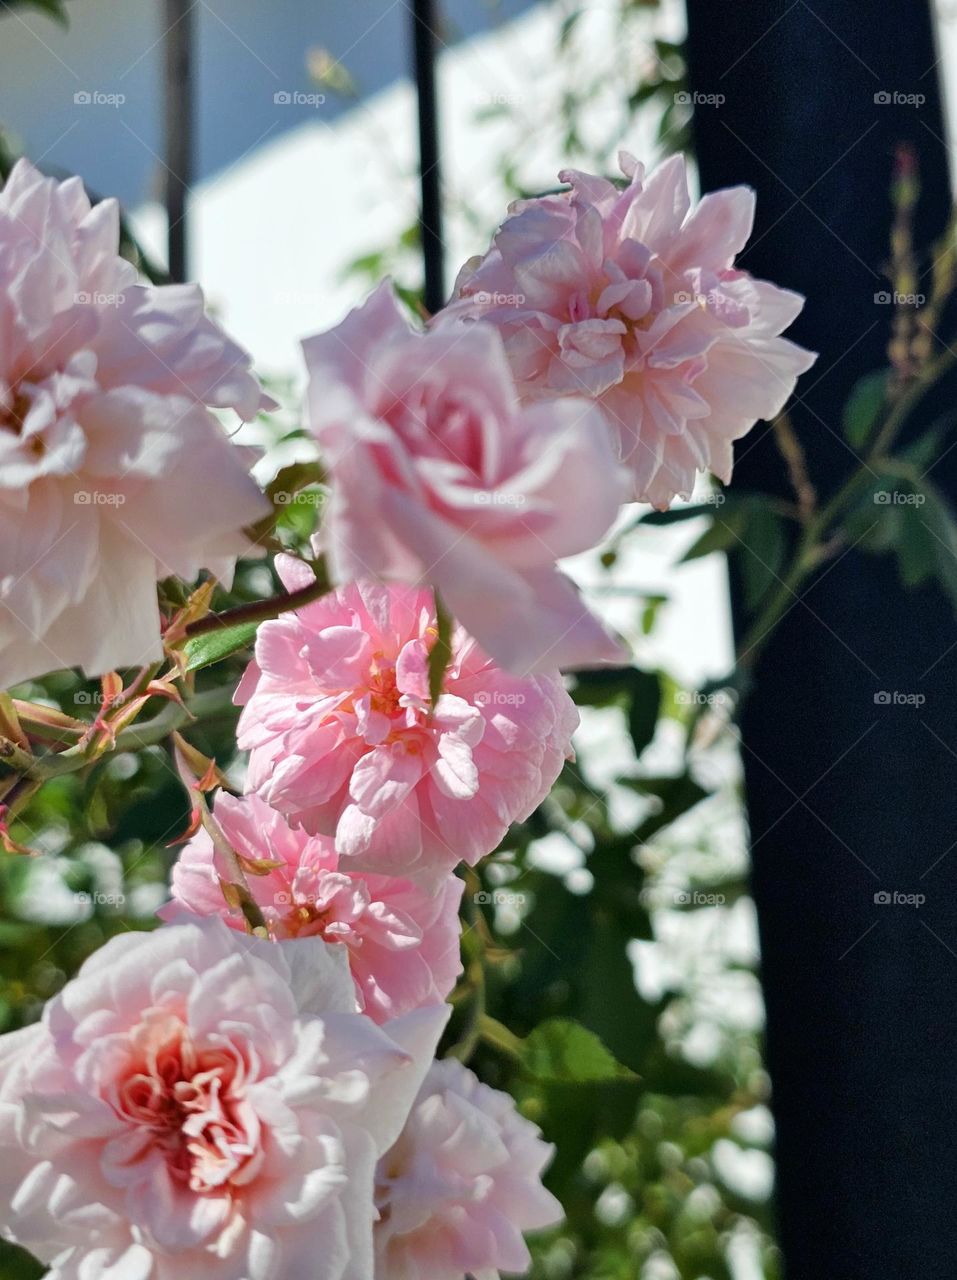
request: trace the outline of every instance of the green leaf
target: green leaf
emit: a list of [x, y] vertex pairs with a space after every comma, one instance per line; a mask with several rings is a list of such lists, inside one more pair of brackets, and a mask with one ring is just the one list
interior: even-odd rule
[[901, 454], [922, 476], [937, 461], [946, 448], [945, 442], [953, 433], [957, 420], [957, 411], [950, 411], [942, 415], [917, 438], [901, 450]]
[[[595, 1085], [548, 1083], [535, 1086], [533, 1116], [541, 1127], [545, 1138], [556, 1146], [555, 1156], [545, 1175], [545, 1185], [557, 1195], [572, 1217], [581, 1197], [581, 1164], [591, 1150], [608, 1139], [622, 1140], [632, 1130], [641, 1100], [641, 1086], [637, 1078], [608, 1081]], [[631, 1268], [615, 1273], [616, 1278], [633, 1275]], [[591, 1202], [589, 1198], [587, 1222], [592, 1223]]]
[[657, 800], [660, 807], [640, 824], [631, 835], [635, 844], [647, 843], [653, 836], [680, 817], [711, 794], [688, 774], [684, 773], [678, 776], [625, 778], [619, 780], [621, 784]]
[[0, 0], [0, 16], [3, 16], [4, 11], [25, 8], [33, 8], [42, 11], [65, 27], [68, 21], [66, 9], [63, 0]]
[[957, 524], [947, 501], [937, 488], [907, 458], [890, 458], [879, 463], [880, 473], [846, 522], [847, 535], [874, 554], [891, 553], [895, 556], [902, 582], [908, 589], [920, 587], [935, 576], [957, 610]]
[[657, 673], [643, 672], [636, 669], [633, 673], [632, 689], [628, 720], [628, 725], [636, 756], [639, 757], [654, 737], [661, 704], [661, 686]]
[[719, 551], [727, 551], [738, 543], [739, 535], [735, 526], [739, 521], [726, 518], [715, 518], [714, 522], [692, 545], [681, 558], [680, 563], [686, 563]]
[[257, 626], [256, 622], [246, 622], [202, 635], [187, 641], [185, 647], [187, 672], [193, 672], [221, 661], [237, 651], [249, 645], [255, 637]]
[[324, 467], [316, 460], [306, 462], [298, 462], [282, 467], [266, 488], [266, 495], [276, 504], [283, 505], [290, 500], [292, 496], [311, 485], [325, 483], [327, 478]]
[[522, 1064], [525, 1071], [539, 1081], [589, 1084], [635, 1078], [634, 1073], [617, 1061], [596, 1035], [571, 1019], [555, 1018], [539, 1024], [525, 1040], [522, 1047]]
[[635, 668], [599, 668], [577, 672], [572, 696], [577, 705], [600, 707], [619, 705], [627, 707], [628, 725], [636, 755], [640, 755], [653, 738], [661, 706], [661, 682], [658, 674]]
[[770, 507], [761, 502], [749, 504], [745, 524], [737, 546], [737, 563], [741, 570], [745, 600], [749, 609], [756, 610], [770, 588], [779, 581], [785, 562], [787, 543], [782, 520]]
[[441, 693], [444, 678], [451, 656], [452, 618], [441, 602], [437, 591], [435, 597], [437, 624], [437, 635], [429, 653], [428, 664], [430, 698], [433, 706], [435, 706]]
[[314, 509], [311, 513], [298, 496], [310, 486], [321, 485], [326, 482], [326, 471], [318, 461], [293, 463], [281, 469], [265, 489], [265, 495], [271, 503], [273, 510], [249, 529], [253, 541], [262, 542], [271, 534], [281, 518], [299, 517], [306, 536], [315, 522], [315, 511], [322, 505], [322, 494], [313, 494]]
[[669, 600], [669, 596], [658, 594], [646, 596], [646, 601], [641, 616], [641, 630], [644, 635], [650, 635], [654, 628], [659, 611]]
[[857, 450], [865, 446], [879, 418], [886, 401], [889, 376], [889, 370], [884, 369], [864, 375], [854, 386], [845, 405], [843, 416], [843, 428], [846, 439]]
[[595, 890], [590, 894], [571, 893], [560, 878], [538, 872], [531, 884], [533, 907], [523, 922], [520, 971], [509, 991], [507, 1003], [495, 1014], [513, 1030], [530, 1032], [545, 1019], [572, 1019], [592, 1032], [618, 1061], [637, 1071], [654, 1038], [659, 1008], [644, 1001], [638, 991], [628, 947], [633, 937], [647, 935], [651, 927], [641, 899], [643, 872], [631, 857], [633, 840], [623, 838], [614, 850], [603, 844], [589, 855], [587, 866], [594, 876]]
[[619, 704], [631, 695], [636, 680], [644, 677], [645, 673], [639, 671], [635, 668], [603, 668], [585, 669], [574, 673], [575, 684], [570, 694], [577, 705], [600, 707]]
[[895, 549], [901, 579], [905, 588], [912, 589], [922, 586], [933, 577], [938, 567], [938, 545], [928, 524], [915, 508], [907, 512], [900, 520]]

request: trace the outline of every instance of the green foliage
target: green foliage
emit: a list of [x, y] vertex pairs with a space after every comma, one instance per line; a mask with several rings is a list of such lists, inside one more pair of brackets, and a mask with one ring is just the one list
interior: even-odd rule
[[567, 1019], [552, 1019], [539, 1024], [523, 1042], [521, 1058], [522, 1069], [538, 1083], [594, 1084], [635, 1078], [633, 1073], [616, 1061], [598, 1037], [575, 1022]]
[[629, 731], [636, 756], [640, 756], [653, 739], [660, 713], [662, 697], [660, 676], [656, 673], [642, 671], [636, 668], [607, 668], [576, 673], [572, 696], [578, 705], [597, 707], [620, 705], [627, 710]]
[[887, 370], [879, 370], [860, 379], [852, 390], [844, 409], [843, 426], [845, 437], [855, 449], [863, 449], [868, 442], [887, 399], [889, 377]]
[[217, 663], [243, 649], [248, 649], [255, 637], [258, 624], [252, 623], [241, 623], [188, 640], [185, 646], [185, 671], [191, 673]]
[[957, 612], [957, 524], [951, 505], [933, 482], [907, 457], [880, 460], [875, 463], [875, 472], [856, 507], [849, 513], [845, 525], [847, 537], [867, 551], [894, 556], [902, 583], [909, 588], [918, 588], [935, 579]]
[[[715, 495], [722, 500], [713, 506], [685, 508], [681, 510], [710, 515], [712, 521], [684, 554], [682, 562], [689, 562], [717, 552], [733, 554], [740, 569], [747, 606], [755, 611], [780, 577], [787, 553], [787, 537], [784, 523], [771, 498], [761, 494], [743, 492]], [[653, 522], [651, 517], [646, 517], [645, 523]]]
[[64, 0], [0, 0], [0, 19], [4, 16], [5, 11], [15, 11], [25, 9], [36, 9], [46, 14], [65, 27], [68, 22], [68, 15]]

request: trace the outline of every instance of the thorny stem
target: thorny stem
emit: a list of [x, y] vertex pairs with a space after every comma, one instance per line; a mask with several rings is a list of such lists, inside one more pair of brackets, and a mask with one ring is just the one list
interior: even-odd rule
[[929, 361], [919, 377], [912, 381], [888, 414], [873, 444], [872, 455], [878, 458], [886, 454], [892, 447], [898, 437], [903, 426], [924, 396], [957, 361], [957, 350], [947, 345], [934, 360]]
[[[157, 715], [149, 720], [132, 725], [116, 734], [114, 752], [135, 751], [160, 743], [174, 731], [195, 720], [208, 718], [228, 712], [232, 706], [232, 690], [224, 687], [197, 694], [184, 705], [171, 702]], [[93, 757], [75, 745], [63, 752], [37, 757], [15, 758], [0, 751], [0, 769], [5, 767], [23, 778], [41, 782], [51, 778], [78, 771], [90, 763]]]
[[817, 504], [817, 496], [809, 477], [804, 450], [787, 414], [782, 412], [774, 421], [772, 425], [778, 448], [788, 468], [791, 484], [796, 496], [798, 517], [802, 523], [807, 523], [812, 517]]
[[467, 1064], [482, 1038], [482, 1023], [486, 1016], [485, 950], [481, 936], [481, 916], [476, 896], [480, 886], [479, 878], [473, 869], [466, 867], [463, 871], [466, 887], [463, 903], [463, 917], [466, 927], [463, 933], [463, 946], [469, 957], [464, 978], [466, 987], [471, 993], [471, 1001], [464, 1029], [460, 1038], [448, 1051], [447, 1055]]
[[796, 599], [800, 589], [827, 557], [827, 536], [835, 521], [847, 514], [859, 496], [858, 490], [866, 487], [884, 465], [902, 430], [926, 394], [957, 361], [957, 350], [948, 346], [933, 360], [929, 362], [900, 398], [890, 407], [861, 467], [854, 471], [823, 506], [807, 520], [789, 569], [765, 608], [746, 634], [738, 651], [738, 666], [753, 668], [777, 623]]
[[225, 628], [248, 623], [257, 623], [273, 619], [284, 613], [301, 608], [329, 593], [334, 588], [323, 567], [319, 567], [315, 582], [288, 594], [237, 606], [219, 613], [211, 613], [186, 626], [186, 638], [191, 639]]
[[268, 936], [267, 924], [262, 911], [251, 892], [247, 878], [238, 855], [209, 808], [205, 796], [200, 793], [197, 800], [201, 815], [203, 826], [211, 838], [226, 867], [229, 883], [250, 932], [263, 936]]

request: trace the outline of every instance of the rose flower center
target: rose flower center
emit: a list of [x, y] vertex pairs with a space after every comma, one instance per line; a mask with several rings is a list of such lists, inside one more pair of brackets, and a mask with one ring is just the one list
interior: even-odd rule
[[229, 1048], [198, 1047], [193, 1044], [186, 1029], [177, 1023], [173, 1026], [141, 1026], [139, 1040], [142, 1050], [117, 1085], [114, 1106], [120, 1115], [136, 1128], [148, 1130], [148, 1137], [129, 1161], [130, 1166], [147, 1159], [151, 1152], [161, 1152], [173, 1177], [197, 1193], [211, 1193], [249, 1182], [261, 1157], [257, 1135], [248, 1133], [243, 1116], [243, 1065]]

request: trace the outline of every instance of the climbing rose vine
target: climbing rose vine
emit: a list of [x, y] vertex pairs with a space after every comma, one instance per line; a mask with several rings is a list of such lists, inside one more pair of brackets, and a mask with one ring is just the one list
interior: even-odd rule
[[[168, 737], [192, 810], [157, 929], [111, 939], [47, 1005], [39, 1022], [0, 1037], [0, 1233], [47, 1263], [55, 1280], [462, 1280], [525, 1272], [530, 1260], [523, 1234], [559, 1223], [563, 1210], [543, 1182], [553, 1150], [513, 1100], [468, 1070], [474, 1027], [452, 1046], [441, 1038], [478, 921], [474, 867], [544, 803], [568, 760], [578, 719], [562, 671], [628, 661], [625, 647], [594, 614], [559, 561], [597, 546], [631, 497], [665, 507], [704, 470], [730, 480], [733, 441], [781, 407], [813, 357], [781, 336], [802, 299], [734, 267], [751, 227], [753, 196], [742, 188], [707, 196], [692, 210], [680, 158], [650, 175], [625, 154], [625, 185], [569, 170], [563, 193], [517, 204], [484, 256], [463, 267], [449, 308], [423, 325], [410, 318], [387, 281], [337, 327], [305, 340], [307, 432], [316, 443], [328, 491], [309, 560], [285, 553], [270, 532], [276, 508], [250, 476], [255, 452], [233, 442], [229, 413], [247, 421], [271, 406], [242, 351], [206, 312], [199, 287], [147, 286], [120, 253], [116, 202], [91, 204], [78, 178], [58, 184], [21, 160], [0, 198], [0, 688], [72, 666], [103, 679], [101, 708], [86, 728], [42, 705], [0, 697], [6, 757], [23, 775], [1, 793], [0, 832], [42, 779]], [[241, 792], [191, 740], [195, 673], [249, 644], [253, 655], [232, 699], [241, 709], [236, 740], [248, 762]], [[266, 552], [286, 593], [214, 614], [214, 588], [230, 583], [237, 558]], [[128, 738], [143, 707], [158, 698], [183, 716], [155, 737]], [[498, 1047], [520, 1053], [522, 1042], [496, 1023]], [[18, 716], [52, 746], [39, 757]]]

